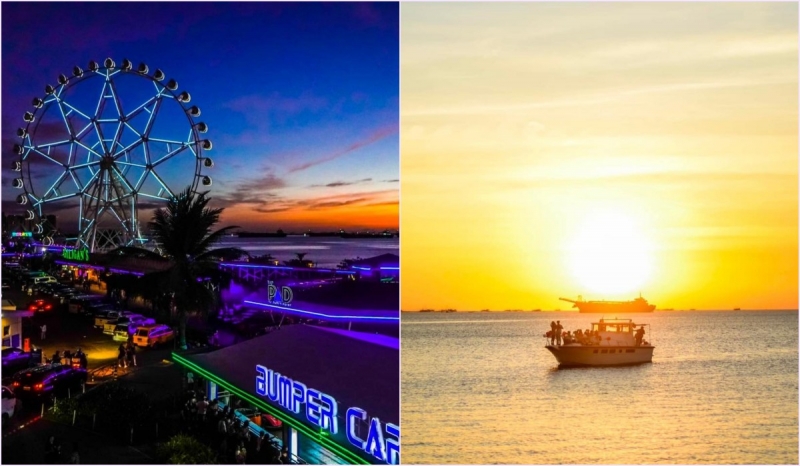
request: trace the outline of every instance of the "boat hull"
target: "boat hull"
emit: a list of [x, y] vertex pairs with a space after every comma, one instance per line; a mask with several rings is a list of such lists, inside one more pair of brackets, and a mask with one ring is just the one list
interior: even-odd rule
[[546, 348], [554, 355], [560, 366], [564, 367], [632, 365], [652, 362], [654, 346], [602, 346], [563, 345], [561, 346], [547, 345]]
[[577, 302], [574, 306], [578, 308], [580, 313], [599, 313], [609, 315], [628, 313], [645, 313], [654, 312], [656, 305], [642, 304], [634, 302], [617, 303], [603, 302]]

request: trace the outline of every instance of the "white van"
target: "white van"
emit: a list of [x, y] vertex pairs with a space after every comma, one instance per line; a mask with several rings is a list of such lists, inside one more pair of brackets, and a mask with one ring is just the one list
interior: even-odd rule
[[44, 276], [40, 276], [33, 278], [33, 284], [37, 285], [39, 284], [58, 283], [57, 279], [51, 276], [46, 275]]

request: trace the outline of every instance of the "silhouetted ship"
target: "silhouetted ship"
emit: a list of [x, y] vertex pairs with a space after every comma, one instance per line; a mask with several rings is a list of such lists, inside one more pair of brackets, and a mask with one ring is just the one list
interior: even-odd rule
[[579, 295], [578, 300], [574, 300], [563, 298], [558, 299], [573, 303], [573, 307], [577, 307], [581, 313], [599, 313], [611, 315], [613, 314], [630, 313], [653, 312], [657, 306], [648, 303], [646, 299], [639, 297], [631, 301], [584, 301]]

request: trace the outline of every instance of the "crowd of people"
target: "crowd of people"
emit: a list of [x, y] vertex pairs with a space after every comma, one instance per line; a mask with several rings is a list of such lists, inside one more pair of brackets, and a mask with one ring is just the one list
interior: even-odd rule
[[[568, 345], [574, 343], [586, 346], [599, 345], [601, 341], [600, 331], [595, 331], [588, 329], [584, 330], [578, 329], [574, 331], [565, 331], [560, 321], [551, 321], [551, 330], [544, 335], [548, 338], [551, 345]], [[643, 339], [645, 332], [643, 324], [635, 331], [635, 345], [640, 346], [645, 343]], [[600, 330], [605, 330], [601, 320]], [[630, 325], [635, 327], [635, 323]]]
[[117, 368], [121, 368], [132, 367], [136, 366], [136, 351], [135, 346], [130, 338], [127, 343], [121, 343], [118, 349], [118, 355]]
[[88, 360], [86, 354], [79, 347], [76, 352], [73, 353], [69, 350], [64, 350], [63, 352], [56, 350], [50, 359], [46, 358], [45, 363], [54, 364], [60, 364], [79, 367], [85, 370], [88, 366]]
[[221, 464], [292, 464], [286, 447], [279, 449], [277, 443], [273, 443], [267, 433], [262, 431], [259, 436], [252, 433], [249, 420], [237, 418], [234, 406], [223, 405], [216, 399], [211, 401], [202, 393], [190, 388], [185, 395], [185, 401], [181, 414], [183, 420], [196, 437], [217, 451], [218, 459]]

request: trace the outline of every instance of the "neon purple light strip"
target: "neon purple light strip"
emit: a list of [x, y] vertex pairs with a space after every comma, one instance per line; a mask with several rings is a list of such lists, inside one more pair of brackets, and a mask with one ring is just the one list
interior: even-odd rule
[[275, 266], [265, 265], [255, 265], [231, 263], [226, 263], [222, 262], [219, 266], [246, 268], [259, 268], [277, 270], [285, 270], [305, 272], [316, 272], [325, 273], [334, 272], [338, 274], [355, 274], [352, 271], [329, 269], [308, 268], [302, 267]]
[[297, 313], [303, 315], [310, 315], [332, 319], [354, 320], [375, 321], [400, 321], [399, 317], [364, 316], [340, 316], [308, 311], [276, 305], [246, 300], [243, 302], [250, 304], [292, 313]]

